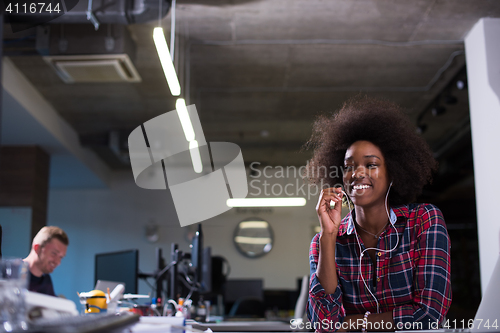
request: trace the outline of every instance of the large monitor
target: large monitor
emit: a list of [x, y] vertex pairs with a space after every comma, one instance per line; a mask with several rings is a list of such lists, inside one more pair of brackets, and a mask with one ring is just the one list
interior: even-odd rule
[[95, 254], [95, 284], [98, 280], [115, 281], [125, 283], [125, 293], [138, 294], [138, 250], [134, 249], [135, 250], [129, 250], [117, 252]]
[[203, 250], [203, 257], [201, 273], [200, 286], [199, 292], [202, 294], [209, 293], [212, 291], [212, 264], [211, 247], [205, 247]]
[[228, 279], [225, 285], [224, 300], [229, 303], [236, 302], [239, 298], [252, 297], [264, 301], [263, 283], [263, 279]]
[[212, 276], [211, 255], [211, 248], [209, 247], [204, 248], [203, 246], [204, 244], [201, 223], [198, 225], [198, 229], [192, 241], [191, 252], [191, 265], [195, 270], [195, 280], [199, 286], [198, 293], [203, 294], [211, 292], [212, 287], [211, 274]]

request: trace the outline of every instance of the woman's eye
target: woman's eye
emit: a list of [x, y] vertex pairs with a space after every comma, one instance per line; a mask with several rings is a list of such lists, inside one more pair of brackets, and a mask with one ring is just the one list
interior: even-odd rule
[[378, 166], [375, 164], [368, 164], [367, 167], [370, 168], [374, 168]]

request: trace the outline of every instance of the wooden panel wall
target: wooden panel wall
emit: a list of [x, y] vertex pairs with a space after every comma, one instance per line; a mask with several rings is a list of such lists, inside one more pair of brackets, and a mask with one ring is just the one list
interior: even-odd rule
[[0, 149], [0, 206], [19, 207], [32, 207], [31, 238], [46, 224], [47, 216], [48, 187], [49, 181], [49, 170], [50, 156], [38, 146], [2, 146]]

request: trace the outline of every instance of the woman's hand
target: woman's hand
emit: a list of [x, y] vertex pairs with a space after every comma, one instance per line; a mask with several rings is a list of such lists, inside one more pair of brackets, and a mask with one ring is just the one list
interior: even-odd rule
[[[321, 191], [319, 200], [316, 209], [320, 223], [321, 227], [321, 232], [323, 236], [336, 236], [341, 222], [341, 218], [342, 198], [343, 194], [341, 188], [335, 188], [331, 187], [333, 188], [328, 188]], [[332, 201], [336, 204], [332, 209], [330, 203]]]
[[[333, 294], [337, 287], [337, 276], [335, 260], [335, 255], [336, 239], [341, 221], [342, 196], [342, 192], [341, 188], [328, 188], [321, 191], [319, 200], [316, 209], [321, 227], [321, 234], [319, 238], [319, 249], [318, 264], [316, 272], [319, 281], [323, 287], [326, 294]], [[332, 208], [330, 204], [331, 200], [336, 205]]]

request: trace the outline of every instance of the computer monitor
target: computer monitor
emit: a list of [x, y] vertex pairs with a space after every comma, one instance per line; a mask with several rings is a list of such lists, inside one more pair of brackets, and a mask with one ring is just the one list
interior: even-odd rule
[[201, 274], [199, 294], [203, 294], [210, 293], [212, 290], [212, 264], [211, 247], [207, 247], [203, 249], [202, 273]]
[[211, 292], [212, 287], [211, 274], [212, 276], [211, 253], [211, 247], [204, 248], [203, 245], [204, 244], [202, 228], [201, 224], [202, 223], [198, 224], [198, 229], [192, 241], [191, 252], [191, 265], [195, 272], [195, 280], [199, 285], [198, 293], [203, 294]]
[[99, 280], [125, 282], [125, 293], [138, 294], [138, 250], [136, 249], [117, 252], [95, 254], [95, 284]]
[[225, 288], [224, 297], [225, 303], [231, 303], [236, 301], [240, 298], [251, 297], [264, 301], [263, 283], [263, 279], [230, 279], [226, 281]]
[[[240, 301], [247, 299], [259, 300], [263, 302], [264, 300], [263, 283], [263, 279], [228, 279], [225, 284], [224, 293], [224, 299], [226, 314], [232, 314], [233, 310], [233, 305]], [[234, 314], [238, 314], [236, 312]]]
[[191, 249], [191, 265], [195, 272], [195, 280], [200, 283], [202, 270], [203, 252], [203, 236], [201, 223], [198, 224], [198, 229], [192, 240]]

